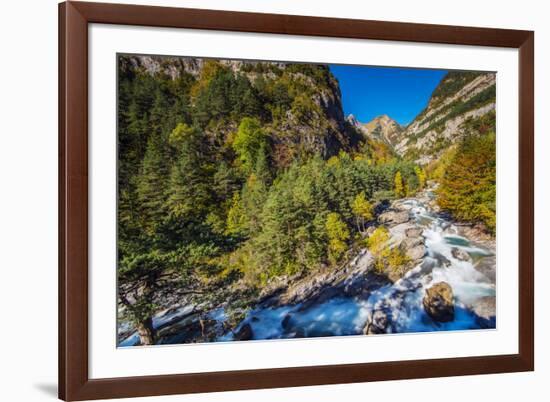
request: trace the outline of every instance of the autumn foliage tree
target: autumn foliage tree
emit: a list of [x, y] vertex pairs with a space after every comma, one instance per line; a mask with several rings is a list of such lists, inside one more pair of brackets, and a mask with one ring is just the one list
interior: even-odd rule
[[397, 171], [394, 178], [394, 192], [396, 197], [402, 197], [406, 195], [404, 191], [404, 186], [402, 176], [400, 171]]
[[425, 187], [426, 181], [426, 174], [425, 170], [421, 167], [419, 166], [415, 166], [415, 172], [418, 179], [419, 184], [419, 188], [422, 189]]
[[358, 231], [363, 232], [365, 229], [365, 223], [373, 219], [373, 207], [371, 203], [367, 199], [364, 191], [361, 191], [354, 199], [352, 205], [352, 211], [355, 216], [357, 229]]
[[345, 222], [342, 221], [340, 215], [337, 213], [333, 212], [328, 214], [325, 227], [326, 226], [329, 242], [329, 257], [333, 263], [338, 261], [347, 248], [346, 243], [350, 236], [349, 230]]
[[489, 230], [494, 232], [496, 225], [496, 138], [494, 133], [483, 135], [471, 134], [462, 141], [450, 163], [447, 167], [441, 180], [437, 200], [442, 209], [449, 211], [457, 219], [470, 222], [483, 222]]

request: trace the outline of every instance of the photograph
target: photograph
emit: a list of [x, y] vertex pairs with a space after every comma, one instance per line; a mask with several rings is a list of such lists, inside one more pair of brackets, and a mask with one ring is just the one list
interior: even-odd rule
[[435, 0], [402, 0], [376, 5], [350, 0], [335, 2], [280, 0], [221, 2], [217, 0], [33, 0], [2, 3], [5, 62], [0, 64], [4, 107], [2, 145], [2, 266], [7, 274], [0, 296], [6, 315], [2, 343], [3, 401], [48, 401], [327, 402], [370, 399], [415, 402], [444, 398], [446, 402], [540, 400], [548, 391], [550, 348], [544, 340], [550, 332], [550, 270], [546, 267], [550, 217], [549, 157], [550, 55], [550, 24], [542, 2], [529, 1], [505, 5], [495, 0], [444, 8]]
[[117, 54], [117, 347], [341, 336], [362, 336], [447, 331], [496, 329], [496, 72], [468, 71], [381, 66], [322, 64], [135, 54]]

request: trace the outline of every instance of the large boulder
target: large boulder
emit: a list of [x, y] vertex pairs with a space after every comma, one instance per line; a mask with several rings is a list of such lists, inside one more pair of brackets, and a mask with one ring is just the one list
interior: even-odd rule
[[378, 216], [378, 222], [382, 224], [395, 225], [407, 222], [410, 220], [409, 211], [390, 211], [386, 212]]
[[485, 296], [475, 300], [470, 307], [471, 311], [476, 315], [476, 321], [480, 326], [482, 328], [496, 328], [496, 296]]
[[421, 260], [426, 254], [426, 248], [423, 243], [407, 250], [406, 252], [407, 258], [408, 256], [411, 260], [416, 261]]
[[461, 261], [469, 261], [471, 260], [470, 256], [467, 252], [462, 249], [455, 247], [454, 246], [451, 250], [451, 253], [453, 257]]
[[290, 324], [291, 319], [292, 317], [290, 313], [289, 313], [285, 315], [285, 316], [281, 322], [281, 327], [282, 325], [283, 329], [289, 329], [291, 325]]
[[387, 314], [382, 310], [375, 310], [372, 315], [368, 318], [366, 326], [364, 327], [363, 334], [368, 335], [383, 334], [387, 332], [388, 318]]
[[253, 337], [253, 333], [251, 325], [249, 323], [245, 323], [234, 335], [234, 340], [239, 341], [244, 341], [251, 340]]
[[421, 236], [423, 232], [423, 228], [422, 228], [418, 226], [414, 226], [407, 228], [405, 231], [406, 236], [412, 238], [417, 238]]
[[424, 237], [406, 237], [400, 244], [400, 248], [406, 255], [410, 259], [415, 262], [421, 260], [425, 256], [426, 252], [426, 248], [424, 244]]
[[451, 286], [445, 282], [440, 282], [427, 289], [423, 301], [423, 305], [426, 312], [434, 321], [443, 322], [454, 321], [454, 298]]
[[496, 257], [493, 255], [491, 256], [484, 257], [480, 259], [475, 263], [474, 268], [479, 272], [484, 275], [485, 278], [487, 278], [487, 282], [494, 284], [496, 283]]
[[437, 252], [433, 252], [433, 257], [436, 261], [438, 266], [444, 267], [448, 267], [451, 266], [451, 261], [446, 257], [442, 254]]
[[419, 245], [423, 245], [425, 240], [421, 237], [407, 237], [401, 242], [401, 246], [402, 250], [407, 250], [415, 247]]

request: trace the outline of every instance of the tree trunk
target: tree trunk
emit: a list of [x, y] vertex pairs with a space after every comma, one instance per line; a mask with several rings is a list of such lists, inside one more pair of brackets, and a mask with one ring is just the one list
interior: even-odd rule
[[150, 317], [142, 321], [137, 325], [137, 329], [140, 339], [141, 345], [153, 345], [155, 341], [155, 330], [153, 327], [153, 322], [152, 317]]

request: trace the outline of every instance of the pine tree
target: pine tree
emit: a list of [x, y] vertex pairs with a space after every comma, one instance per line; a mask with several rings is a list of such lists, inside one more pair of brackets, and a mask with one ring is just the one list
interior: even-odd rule
[[205, 144], [201, 139], [198, 129], [190, 127], [184, 124], [178, 124], [171, 134], [170, 137], [171, 142], [177, 145], [179, 153], [177, 159], [170, 176], [170, 183], [168, 192], [169, 196], [167, 202], [170, 212], [176, 216], [182, 217], [187, 216], [203, 216], [207, 210], [212, 201], [211, 186], [211, 169], [209, 165], [208, 156], [204, 148]]
[[166, 159], [163, 154], [163, 148], [158, 138], [152, 137], [149, 140], [143, 161], [141, 171], [137, 181], [137, 190], [140, 218], [142, 222], [145, 232], [151, 235], [155, 233], [160, 223], [165, 212], [165, 193], [169, 168]]

